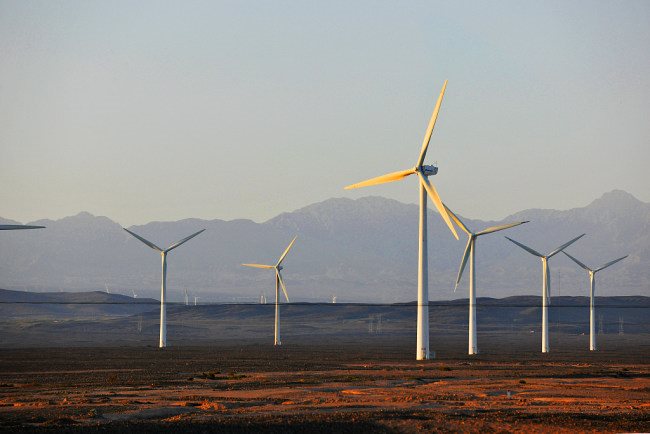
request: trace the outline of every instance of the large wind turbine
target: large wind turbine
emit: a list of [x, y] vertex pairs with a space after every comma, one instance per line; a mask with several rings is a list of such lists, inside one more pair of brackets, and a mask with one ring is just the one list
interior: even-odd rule
[[162, 249], [151, 242], [125, 228], [123, 229], [149, 247], [159, 252], [161, 256], [162, 264], [161, 295], [160, 326], [159, 347], [163, 348], [167, 346], [166, 341], [166, 285], [167, 263], [167, 254], [172, 250], [176, 248], [203, 232], [205, 228], [171, 245], [166, 249]]
[[551, 275], [548, 263], [548, 259], [549, 259], [561, 251], [566, 248], [585, 235], [584, 233], [557, 248], [547, 255], [544, 255], [508, 237], [504, 237], [510, 241], [528, 252], [540, 258], [542, 263], [542, 341], [541, 345], [543, 353], [549, 352], [548, 323], [548, 306], [550, 302]]
[[428, 177], [437, 174], [439, 168], [434, 165], [423, 165], [424, 161], [448, 81], [445, 81], [428, 125], [423, 141], [420, 154], [414, 168], [391, 173], [345, 187], [345, 189], [352, 189], [390, 182], [397, 181], [414, 174], [418, 175], [420, 191], [419, 228], [418, 285], [417, 328], [416, 359], [420, 360], [429, 359], [429, 353], [428, 266], [427, 231], [427, 193], [440, 214], [457, 240], [458, 236], [449, 216], [434, 186], [429, 182]]
[[289, 299], [284, 282], [282, 278], [281, 271], [283, 268], [281, 264], [287, 255], [296, 240], [297, 236], [295, 236], [281, 256], [276, 265], [270, 265], [247, 263], [241, 264], [244, 266], [266, 269], [274, 269], [276, 277], [275, 282], [275, 320], [274, 343], [275, 347], [281, 345], [280, 328], [280, 320], [279, 301], [280, 303], [279, 287], [281, 287], [287, 302], [289, 302]]
[[475, 287], [476, 283], [475, 272], [475, 261], [476, 239], [480, 236], [514, 227], [529, 222], [527, 221], [519, 222], [490, 227], [478, 232], [473, 232], [445, 205], [446, 210], [454, 221], [468, 236], [468, 240], [461, 262], [454, 290], [455, 292], [462, 277], [466, 265], [469, 259], [469, 329], [468, 352], [471, 355], [478, 354], [476, 324], [476, 296]]
[[592, 269], [588, 267], [577, 259], [566, 252], [562, 252], [578, 265], [587, 271], [590, 279], [590, 351], [595, 351], [596, 349], [595, 316], [595, 306], [594, 302], [595, 290], [595, 275], [597, 272], [602, 270], [626, 258], [628, 255], [614, 260], [607, 263], [598, 268]]

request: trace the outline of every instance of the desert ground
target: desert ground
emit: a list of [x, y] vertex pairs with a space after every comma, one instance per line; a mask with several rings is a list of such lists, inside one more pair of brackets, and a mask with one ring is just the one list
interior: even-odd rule
[[415, 362], [413, 340], [378, 336], [356, 340], [319, 337], [312, 340], [296, 337], [275, 349], [266, 339], [241, 343], [227, 340], [204, 346], [174, 346], [161, 350], [151, 346], [0, 349], [0, 432], [190, 432], [493, 432], [650, 432], [650, 364], [647, 335], [601, 335], [602, 351], [592, 353], [576, 346], [577, 338], [564, 337], [555, 352], [544, 355], [536, 351], [536, 338], [525, 336], [519, 341], [512, 336], [480, 336], [488, 352], [472, 357], [464, 355], [462, 337], [432, 336], [432, 348], [442, 349], [434, 360]]

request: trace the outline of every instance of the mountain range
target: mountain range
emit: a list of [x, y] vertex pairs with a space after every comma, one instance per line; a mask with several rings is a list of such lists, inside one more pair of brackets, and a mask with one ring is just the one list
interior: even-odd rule
[[[285, 261], [284, 276], [292, 301], [326, 301], [336, 294], [338, 301], [403, 302], [416, 299], [417, 241], [418, 206], [380, 197], [364, 197], [357, 200], [334, 198], [279, 215], [265, 222], [188, 219], [171, 222], [153, 222], [128, 228], [160, 246], [166, 246], [202, 228], [208, 230], [168, 255], [168, 298], [177, 301], [183, 300], [183, 288], [205, 301], [255, 301], [264, 292], [270, 302], [273, 298], [274, 280], [272, 272], [241, 267], [242, 262], [274, 263], [294, 235], [299, 239]], [[629, 253], [628, 258], [598, 275], [598, 295], [650, 295], [650, 205], [623, 191], [617, 190], [605, 194], [584, 207], [567, 210], [528, 209], [497, 221], [485, 221], [461, 217], [472, 230], [479, 230], [492, 225], [528, 220], [527, 224], [502, 232], [479, 238], [477, 245], [477, 291], [479, 296], [500, 297], [529, 294], [539, 295], [541, 284], [541, 266], [539, 260], [506, 240], [506, 235], [544, 253], [583, 233], [588, 235], [566, 250], [590, 266], [596, 266]], [[54, 291], [82, 291], [103, 290], [130, 295], [134, 289], [139, 297], [159, 298], [160, 262], [158, 254], [133, 238], [111, 219], [83, 212], [60, 220], [38, 220], [29, 224], [45, 225], [46, 229], [30, 231], [4, 231], [0, 236], [0, 287], [19, 290]], [[454, 282], [466, 239], [462, 231], [460, 241], [455, 240], [437, 214], [429, 209], [430, 300], [439, 300], [466, 297], [467, 281], [465, 277], [454, 294]], [[560, 254], [551, 260], [553, 295], [587, 295], [587, 273]], [[0, 223], [18, 223], [0, 218]]]

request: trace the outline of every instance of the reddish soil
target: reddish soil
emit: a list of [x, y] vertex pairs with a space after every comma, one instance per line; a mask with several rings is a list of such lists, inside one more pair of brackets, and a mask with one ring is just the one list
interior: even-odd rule
[[383, 350], [349, 345], [324, 345], [275, 348], [263, 345], [251, 346], [176, 347], [162, 351], [151, 348], [0, 349], [0, 431], [11, 432], [164, 432], [371, 432], [629, 432], [650, 431], [650, 362], [643, 351], [626, 353], [616, 362], [605, 356], [574, 357], [533, 354], [523, 359], [480, 356], [418, 362], [411, 360], [411, 347], [393, 346]]

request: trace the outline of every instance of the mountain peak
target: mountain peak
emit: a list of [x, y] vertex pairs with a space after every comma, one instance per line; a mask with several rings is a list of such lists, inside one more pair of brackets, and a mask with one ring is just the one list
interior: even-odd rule
[[96, 216], [86, 211], [80, 211], [79, 213], [74, 216], [74, 217], [83, 218], [93, 218]]
[[644, 203], [631, 194], [623, 190], [616, 189], [602, 195], [600, 198], [594, 200], [588, 207], [595, 207], [602, 208], [600, 207], [612, 208], [612, 207], [625, 209], [631, 207], [636, 207]]

